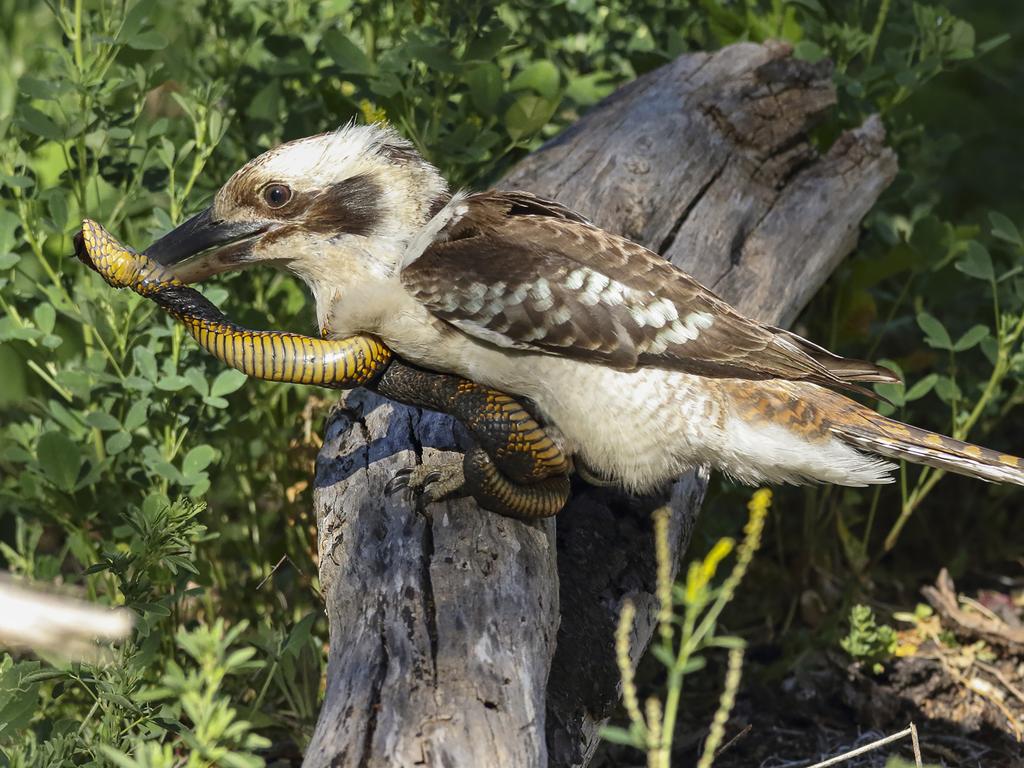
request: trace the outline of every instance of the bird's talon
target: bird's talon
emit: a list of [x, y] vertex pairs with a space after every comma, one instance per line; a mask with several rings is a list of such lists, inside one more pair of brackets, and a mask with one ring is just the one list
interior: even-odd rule
[[419, 465], [397, 471], [385, 486], [385, 493], [390, 496], [400, 491], [403, 499], [407, 504], [420, 506], [439, 501], [458, 494], [464, 486], [463, 465], [461, 459], [441, 465]]
[[406, 468], [397, 471], [387, 483], [384, 488], [384, 495], [391, 496], [409, 486], [409, 479], [412, 473], [412, 468]]

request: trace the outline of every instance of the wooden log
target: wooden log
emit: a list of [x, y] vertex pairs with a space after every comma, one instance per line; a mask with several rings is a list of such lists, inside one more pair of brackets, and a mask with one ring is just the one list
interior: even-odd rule
[[[639, 607], [634, 642], [638, 654], [649, 644], [654, 625], [654, 573], [650, 510], [662, 500], [631, 498], [576, 482], [569, 507], [555, 521], [527, 525], [488, 513], [464, 499], [431, 506], [426, 517], [381, 493], [385, 482], [401, 467], [450, 457], [466, 443], [448, 418], [390, 403], [360, 390], [346, 395], [329, 419], [315, 477], [322, 578], [331, 636], [325, 700], [305, 766], [585, 766], [597, 745], [597, 729], [615, 709], [619, 682], [612, 655], [612, 633], [621, 599], [629, 595]], [[689, 54], [621, 89], [572, 127], [523, 161], [501, 186], [528, 190], [573, 206], [604, 227], [654, 248], [752, 315], [774, 323], [789, 323], [856, 242], [859, 222], [897, 171], [877, 118], [842, 136], [821, 156], [807, 139], [807, 130], [836, 100], [828, 66], [795, 61], [786, 44], [738, 44], [714, 53]], [[705, 491], [706, 474], [692, 471], [671, 489], [671, 546], [677, 558], [684, 552]]]

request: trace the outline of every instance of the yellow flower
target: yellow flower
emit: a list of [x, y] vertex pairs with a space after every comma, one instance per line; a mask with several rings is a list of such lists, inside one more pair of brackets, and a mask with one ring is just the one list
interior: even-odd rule
[[364, 120], [367, 124], [385, 122], [387, 118], [385, 110], [369, 100], [364, 98], [360, 101], [359, 106], [361, 112]]

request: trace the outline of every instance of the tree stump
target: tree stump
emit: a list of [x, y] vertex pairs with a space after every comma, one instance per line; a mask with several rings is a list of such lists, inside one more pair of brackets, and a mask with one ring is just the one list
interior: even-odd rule
[[[619, 694], [611, 640], [621, 599], [629, 595], [638, 607], [634, 646], [638, 654], [649, 645], [654, 626], [654, 561], [650, 510], [666, 500], [631, 498], [575, 481], [573, 499], [556, 520], [525, 524], [488, 513], [465, 499], [430, 506], [425, 515], [382, 493], [387, 479], [404, 466], [438, 461], [465, 447], [465, 437], [448, 417], [401, 406], [359, 389], [345, 395], [329, 419], [316, 471], [314, 503], [319, 527], [320, 573], [330, 621], [330, 648], [325, 699], [305, 766], [586, 766], [598, 743], [597, 728], [613, 713]], [[844, 134], [822, 155], [808, 142], [807, 130], [836, 100], [828, 65], [795, 61], [786, 44], [738, 44], [713, 53], [688, 54], [620, 89], [568, 130], [525, 159], [501, 185], [560, 200], [602, 226], [653, 248], [749, 314], [774, 324], [788, 325], [857, 241], [859, 222], [897, 171], [877, 117]], [[671, 544], [677, 559], [685, 551], [708, 478], [692, 471], [671, 489]]]

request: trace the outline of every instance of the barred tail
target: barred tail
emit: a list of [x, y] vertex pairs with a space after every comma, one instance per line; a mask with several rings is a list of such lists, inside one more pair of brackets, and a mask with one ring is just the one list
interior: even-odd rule
[[905, 460], [992, 482], [1006, 482], [1024, 486], [1024, 459], [968, 443], [889, 419], [869, 409], [860, 407], [853, 418], [847, 418], [831, 425], [831, 431], [843, 441], [857, 448], [886, 457]]

